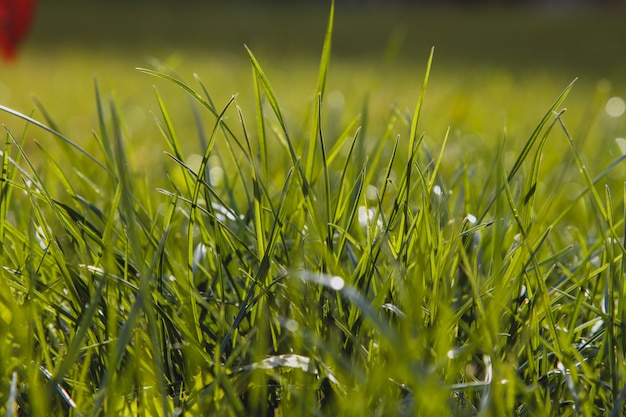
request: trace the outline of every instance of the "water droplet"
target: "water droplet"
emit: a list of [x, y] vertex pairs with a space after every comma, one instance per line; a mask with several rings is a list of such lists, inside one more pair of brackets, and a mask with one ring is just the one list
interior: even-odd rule
[[345, 284], [344, 280], [340, 277], [338, 276], [334, 276], [330, 278], [329, 282], [329, 286], [334, 290], [339, 291], [344, 288]]

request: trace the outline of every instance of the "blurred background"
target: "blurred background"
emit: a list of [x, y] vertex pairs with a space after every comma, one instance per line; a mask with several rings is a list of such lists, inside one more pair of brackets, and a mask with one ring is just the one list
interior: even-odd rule
[[[367, 107], [373, 122], [384, 122], [393, 108], [412, 109], [420, 88], [428, 54], [434, 45], [435, 56], [424, 116], [426, 130], [435, 137], [441, 137], [446, 128], [487, 139], [500, 136], [504, 126], [525, 136], [565, 86], [578, 77], [573, 94], [577, 104], [567, 117], [578, 118], [597, 92], [622, 97], [626, 96], [626, 4], [617, 0], [482, 1], [337, 0], [327, 104], [333, 122], [337, 127]], [[136, 71], [135, 67], [167, 68], [195, 86], [194, 74], [200, 76], [218, 107], [238, 92], [238, 104], [253, 115], [252, 74], [244, 44], [254, 52], [269, 78], [296, 131], [303, 126], [304, 114], [310, 107], [327, 20], [330, 1], [293, 0], [230, 2], [216, 1], [40, 0], [33, 30], [25, 42], [16, 63], [0, 63], [0, 103], [42, 118], [31, 97], [35, 96], [66, 133], [90, 140], [91, 130], [96, 125], [93, 86], [94, 74], [104, 92], [116, 98], [125, 114], [129, 138], [145, 147], [142, 158], [159, 158], [162, 141], [149, 113], [157, 110], [153, 86], [171, 103], [173, 116], [183, 130], [194, 124], [185, 96], [176, 87]], [[15, 126], [15, 119], [1, 114], [0, 122]]]
[[[626, 49], [622, 44], [626, 37], [624, 1], [603, 0], [337, 0], [334, 54], [340, 59], [363, 58], [389, 62], [421, 59], [431, 46], [436, 46], [438, 60], [471, 66], [500, 65], [521, 69], [542, 67], [575, 71], [593, 69], [606, 76], [618, 75], [623, 68]], [[283, 0], [269, 1], [176, 1], [168, 0], [140, 1], [41, 1], [29, 46], [46, 50], [75, 48], [98, 54], [102, 48], [111, 48], [122, 54], [156, 54], [181, 53], [185, 55], [216, 53], [240, 54], [244, 43], [256, 50], [276, 56], [304, 58], [319, 54], [330, 1]]]

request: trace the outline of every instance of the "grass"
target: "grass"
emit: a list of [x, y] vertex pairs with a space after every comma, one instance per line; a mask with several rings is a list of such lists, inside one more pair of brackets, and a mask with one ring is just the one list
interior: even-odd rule
[[[333, 107], [334, 82], [329, 72], [334, 18], [332, 11], [316, 76], [308, 78], [313, 95], [284, 94], [301, 107], [285, 104], [267, 67], [253, 49], [245, 50], [253, 83], [238, 97], [215, 97], [201, 76], [189, 83], [165, 67], [137, 71], [155, 80], [154, 129], [161, 141], [128, 128], [132, 105], [106, 96], [96, 80], [93, 133], [90, 140], [75, 139], [54, 116], [58, 109], [41, 104], [33, 116], [1, 106], [10, 119], [4, 134], [0, 188], [0, 330], [0, 411], [6, 415], [453, 415], [622, 415], [626, 398], [624, 364], [624, 153], [614, 139], [622, 125], [603, 113], [610, 91], [604, 82], [576, 108], [564, 109], [578, 87], [566, 80], [545, 103], [532, 92], [539, 82], [519, 93], [501, 72], [499, 85], [445, 92], [437, 81], [436, 53], [426, 57], [421, 81], [411, 83], [412, 108], [381, 106], [364, 91], [347, 90], [356, 103]], [[497, 113], [508, 90], [516, 104], [506, 121]], [[145, 152], [165, 146], [158, 161]], [[447, 130], [444, 122], [448, 117], [460, 127]]]

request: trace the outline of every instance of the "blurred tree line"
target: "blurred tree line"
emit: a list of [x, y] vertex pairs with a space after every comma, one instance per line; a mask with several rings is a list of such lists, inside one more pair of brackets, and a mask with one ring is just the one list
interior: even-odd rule
[[[462, 6], [485, 5], [513, 5], [517, 6], [526, 5], [566, 6], [591, 5], [604, 5], [625, 4], [626, 0], [335, 0], [335, 4], [348, 4], [357, 5], [361, 4], [380, 5], [446, 5], [458, 5]], [[258, 0], [255, 2], [302, 4], [307, 4], [319, 3], [319, 1], [311, 0]]]
[[[335, 4], [366, 4], [391, 5], [404, 4], [408, 5], [413, 4], [425, 4], [434, 5], [441, 4], [464, 5], [497, 4], [504, 5], [514, 5], [535, 4], [571, 6], [587, 4], [597, 5], [608, 4], [624, 3], [624, 0], [335, 0]], [[307, 0], [273, 0], [276, 3], [312, 3], [315, 1]], [[260, 0], [265, 1], [272, 2], [272, 0]]]
[[[626, 0], [335, 0], [335, 5], [357, 5], [388, 6], [407, 5], [428, 5], [432, 6], [441, 5], [469, 6], [488, 5], [514, 6], [535, 5], [541, 6], [570, 7], [586, 5], [595, 6], [618, 5], [626, 4]], [[127, 3], [131, 2], [136, 3], [159, 3], [182, 4], [198, 3], [222, 5], [224, 4], [223, 0], [41, 0], [46, 2], [67, 3], [77, 2], [80, 3], [95, 3], [122, 2]], [[309, 6], [330, 4], [330, 0], [231, 0], [228, 4], [235, 5], [256, 4], [254, 5], [264, 4], [305, 5]]]

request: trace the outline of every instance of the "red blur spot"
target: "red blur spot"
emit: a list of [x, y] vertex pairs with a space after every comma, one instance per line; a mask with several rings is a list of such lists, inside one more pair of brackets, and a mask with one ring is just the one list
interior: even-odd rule
[[0, 53], [5, 60], [11, 60], [15, 59], [17, 50], [22, 41], [29, 31], [34, 15], [36, 0], [0, 0]]

